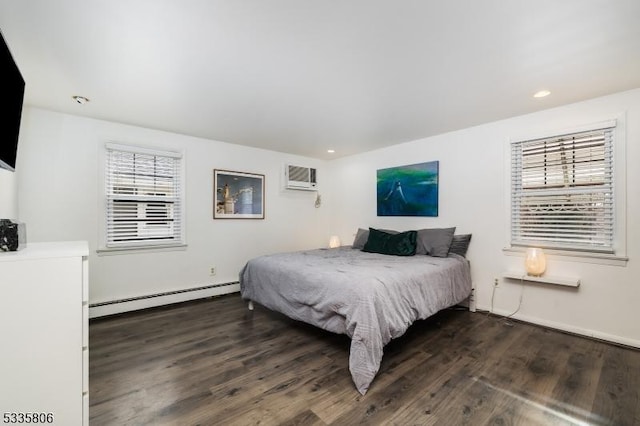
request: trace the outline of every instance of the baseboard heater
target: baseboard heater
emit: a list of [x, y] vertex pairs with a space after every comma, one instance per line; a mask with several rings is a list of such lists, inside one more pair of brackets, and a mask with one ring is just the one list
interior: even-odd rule
[[232, 282], [222, 283], [186, 289], [172, 291], [134, 297], [102, 302], [97, 303], [89, 304], [89, 308], [93, 308], [118, 304], [138, 301], [143, 300], [169, 296], [185, 293], [193, 292], [228, 286], [239, 284], [239, 281], [234, 281]]
[[[145, 306], [152, 306], [155, 304], [160, 304], [171, 303], [171, 301], [183, 301], [189, 299], [185, 293], [192, 293], [205, 291], [209, 290], [207, 298], [213, 295], [211, 290], [218, 289], [222, 287], [238, 286], [241, 283], [238, 281], [233, 281], [226, 283], [206, 285], [199, 287], [188, 288], [181, 290], [166, 291], [161, 293], [149, 294], [142, 296], [128, 297], [124, 299], [110, 300], [105, 302], [91, 303], [88, 307], [97, 312], [116, 312], [121, 309], [128, 310], [125, 306], [140, 306], [141, 302]], [[180, 299], [174, 297], [182, 294]], [[217, 294], [225, 294], [223, 291]], [[160, 301], [165, 298], [165, 302]], [[117, 306], [123, 306], [119, 309]], [[195, 298], [199, 298], [195, 294]], [[157, 300], [154, 304], [154, 299]]]

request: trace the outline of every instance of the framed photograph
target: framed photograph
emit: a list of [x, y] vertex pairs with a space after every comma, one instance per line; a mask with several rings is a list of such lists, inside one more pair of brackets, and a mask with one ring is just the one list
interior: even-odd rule
[[408, 165], [377, 170], [377, 216], [425, 216], [438, 217], [438, 187], [439, 161], [430, 162]]
[[264, 219], [264, 175], [258, 174], [215, 169], [214, 174], [213, 205], [213, 219]]

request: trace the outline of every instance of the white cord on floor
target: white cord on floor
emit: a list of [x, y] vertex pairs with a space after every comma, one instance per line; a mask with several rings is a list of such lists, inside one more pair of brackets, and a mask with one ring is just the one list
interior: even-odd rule
[[525, 286], [523, 277], [521, 277], [521, 289], [518, 307], [515, 311], [503, 318], [503, 322], [504, 320], [506, 325], [511, 325], [513, 324], [507, 321], [520, 310], [522, 304], [524, 289]]
[[492, 314], [493, 314], [494, 304], [494, 300], [495, 292], [497, 285], [494, 284], [492, 291], [491, 301], [491, 305], [490, 310], [487, 315], [488, 316]]

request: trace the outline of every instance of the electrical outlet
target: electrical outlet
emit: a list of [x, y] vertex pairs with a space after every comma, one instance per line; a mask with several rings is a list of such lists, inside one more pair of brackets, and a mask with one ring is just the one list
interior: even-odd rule
[[498, 278], [495, 278], [494, 281], [494, 286], [497, 287], [499, 286], [499, 282]]
[[216, 275], [216, 268], [217, 267], [213, 266], [211, 267], [210, 268], [210, 276], [212, 276]]

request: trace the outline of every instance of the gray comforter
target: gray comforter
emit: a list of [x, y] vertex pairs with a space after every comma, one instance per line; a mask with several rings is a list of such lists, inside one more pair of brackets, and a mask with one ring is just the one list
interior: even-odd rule
[[420, 255], [405, 257], [367, 253], [346, 246], [336, 249], [323, 249], [267, 255], [250, 260], [239, 273], [242, 299], [253, 301], [290, 317], [336, 333], [347, 334], [351, 339], [349, 366], [352, 378], [358, 391], [365, 394], [378, 371], [382, 359], [384, 346], [392, 339], [401, 336], [415, 320], [427, 318], [442, 309], [455, 305], [468, 297], [471, 291], [470, 265], [465, 258], [452, 254], [445, 259]]

